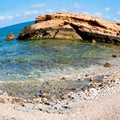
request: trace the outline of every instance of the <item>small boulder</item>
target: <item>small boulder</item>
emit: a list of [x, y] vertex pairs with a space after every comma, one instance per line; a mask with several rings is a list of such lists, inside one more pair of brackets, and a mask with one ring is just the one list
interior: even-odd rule
[[91, 82], [95, 81], [94, 80], [94, 78], [92, 77], [88, 80]]
[[96, 44], [96, 40], [94, 39], [90, 42], [92, 42], [92, 44]]
[[64, 77], [60, 77], [60, 80], [66, 80], [66, 78]]
[[66, 94], [61, 97], [63, 100], [69, 99], [68, 98], [68, 94], [67, 96]]
[[13, 34], [9, 34], [6, 36], [6, 40], [14, 40], [15, 39], [15, 35]]
[[117, 58], [118, 56], [118, 54], [113, 54], [112, 56], [113, 58]]
[[92, 98], [96, 97], [98, 95], [98, 91], [94, 88], [90, 88], [88, 93], [88, 97], [89, 96]]
[[4, 98], [0, 98], [0, 103], [5, 103], [5, 102]]
[[11, 102], [12, 104], [19, 103], [19, 104], [23, 102], [22, 99], [18, 98], [13, 98]]
[[111, 67], [113, 65], [109, 63], [105, 63], [104, 66], [105, 67]]

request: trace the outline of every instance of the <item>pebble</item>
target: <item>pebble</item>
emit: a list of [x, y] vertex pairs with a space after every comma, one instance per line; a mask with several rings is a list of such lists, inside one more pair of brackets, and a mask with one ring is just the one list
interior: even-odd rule
[[2, 116], [4, 115], [0, 116], [0, 120], [21, 120], [23, 119], [13, 117], [11, 118], [7, 116]]
[[41, 99], [44, 103], [48, 101], [48, 99], [46, 98], [41, 98]]
[[2, 93], [4, 92], [0, 90], [0, 95], [4, 94]]
[[12, 104], [19, 103], [23, 103], [22, 99], [18, 98], [13, 98], [11, 102]]
[[96, 40], [94, 39], [90, 42], [92, 42], [92, 44], [96, 44]]
[[37, 98], [32, 100], [34, 101], [31, 103], [35, 104], [39, 104], [43, 103], [42, 99], [41, 98]]
[[95, 88], [90, 88], [88, 94], [91, 98], [93, 98], [97, 96], [98, 92]]
[[94, 80], [95, 79], [91, 77], [89, 80], [89, 81], [93, 82]]
[[105, 67], [111, 67], [113, 65], [109, 63], [105, 63], [104, 66]]
[[51, 104], [49, 102], [45, 102], [44, 104], [50, 106]]
[[66, 106], [62, 106], [63, 108], [68, 109], [69, 107], [65, 105]]
[[66, 95], [64, 95], [61, 97], [63, 100], [68, 99], [68, 95], [64, 94]]
[[60, 80], [66, 80], [66, 78], [65, 77], [61, 77]]
[[113, 54], [112, 56], [113, 58], [117, 58], [118, 56], [118, 54]]
[[6, 104], [5, 103], [5, 102], [4, 98], [0, 98], [0, 103]]

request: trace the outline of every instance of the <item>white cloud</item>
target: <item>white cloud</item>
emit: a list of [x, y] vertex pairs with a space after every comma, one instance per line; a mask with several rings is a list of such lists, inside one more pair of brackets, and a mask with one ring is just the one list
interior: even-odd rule
[[33, 10], [32, 9], [31, 14], [37, 14], [39, 12], [37, 10]]
[[38, 11], [37, 10], [33, 10], [31, 11], [26, 11], [24, 14], [24, 16], [35, 15], [33, 14], [38, 14]]
[[83, 14], [91, 15], [90, 14], [88, 11], [82, 11]]
[[34, 8], [38, 8], [46, 6], [45, 5], [45, 3], [37, 3], [39, 4], [35, 4], [30, 7]]
[[0, 20], [4, 20], [6, 18], [4, 16], [0, 16]]
[[10, 16], [5, 17], [8, 19], [13, 19], [14, 17], [10, 15]]
[[99, 12], [96, 12], [92, 14], [96, 16], [102, 18], [103, 18], [103, 14]]
[[81, 6], [77, 3], [74, 3], [73, 6], [73, 8], [79, 9], [80, 7]]
[[9, 19], [10, 20], [14, 18], [14, 16], [10, 15], [8, 16], [0, 16], [0, 20], [2, 21], [3, 20], [8, 20]]
[[27, 11], [24, 13], [24, 16], [27, 16], [31, 14], [31, 12]]
[[106, 19], [110, 19], [110, 16], [105, 16]]
[[106, 6], [105, 11], [110, 11], [110, 9], [111, 8], [107, 7]]
[[61, 11], [65, 12], [69, 11], [67, 9], [62, 9]]
[[103, 14], [99, 12], [96, 12], [91, 14], [91, 15], [98, 17], [105, 20], [110, 20], [111, 18], [111, 17], [107, 15], [103, 15]]
[[116, 14], [119, 15], [120, 15], [120, 11], [117, 11]]
[[21, 17], [21, 15], [20, 14], [16, 14], [15, 17]]
[[118, 22], [120, 22], [120, 20], [118, 18], [114, 18], [113, 21]]
[[52, 9], [47, 9], [46, 11], [50, 13], [54, 12], [53, 11]]

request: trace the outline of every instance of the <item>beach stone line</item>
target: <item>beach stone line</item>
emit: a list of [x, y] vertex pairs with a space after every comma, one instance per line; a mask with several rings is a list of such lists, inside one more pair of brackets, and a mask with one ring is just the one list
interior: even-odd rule
[[90, 40], [90, 41], [94, 40], [98, 42], [101, 42], [113, 44], [120, 45], [120, 23], [115, 22], [111, 22], [100, 19], [100, 18], [87, 15], [83, 14], [77, 14], [65, 12], [58, 12], [60, 13], [48, 14], [39, 16], [35, 19], [35, 23], [30, 26], [26, 26], [19, 35], [18, 38], [19, 40], [36, 39], [63, 39], [82, 40]]
[[15, 39], [15, 35], [13, 34], [9, 34], [6, 36], [6, 40], [14, 40]]

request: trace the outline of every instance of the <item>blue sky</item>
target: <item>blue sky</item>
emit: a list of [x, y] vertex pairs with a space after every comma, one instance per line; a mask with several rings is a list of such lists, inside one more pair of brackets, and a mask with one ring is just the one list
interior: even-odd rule
[[69, 12], [87, 14], [94, 16], [97, 16], [103, 19], [120, 22], [120, 0], [55, 0], [57, 1], [53, 0], [0, 0], [0, 27], [4, 27], [10, 25], [19, 23], [29, 21], [35, 20], [36, 17], [43, 14], [48, 14], [58, 12]]

